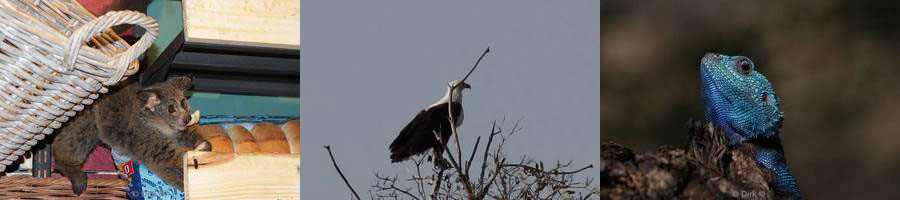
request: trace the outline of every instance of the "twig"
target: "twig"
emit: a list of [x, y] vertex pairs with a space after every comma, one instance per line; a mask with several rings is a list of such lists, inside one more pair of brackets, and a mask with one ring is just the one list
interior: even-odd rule
[[476, 62], [474, 66], [472, 68], [466, 75], [462, 80], [462, 82], [465, 82], [469, 76], [473, 73], [475, 69], [478, 65], [484, 56], [490, 51], [490, 47], [487, 47], [486, 49]]
[[[450, 98], [448, 102], [448, 118], [453, 137], [457, 147], [456, 150], [458, 161], [453, 157], [452, 153], [448, 151], [448, 153], [452, 163], [461, 177], [464, 187], [466, 190], [470, 199], [475, 195], [470, 181], [468, 178], [468, 173], [464, 173], [461, 167], [462, 163], [462, 158], [461, 145], [458, 139], [458, 133], [456, 129], [456, 122], [454, 119], [452, 110], [453, 98], [453, 90], [459, 85], [451, 85], [450, 87], [449, 94]], [[490, 47], [487, 47], [483, 53], [476, 62], [470, 70], [462, 80], [461, 82], [465, 82], [470, 75], [472, 74], [486, 54], [490, 52]], [[444, 147], [444, 149], [449, 149], [446, 144], [446, 142], [442, 142], [440, 137], [435, 131], [435, 135], [439, 140], [439, 141]], [[474, 156], [474, 150], [473, 153]]]
[[[455, 141], [457, 145], [457, 157], [461, 159], [461, 152], [459, 144], [458, 137], [457, 133], [455, 129], [457, 123], [456, 122], [454, 118], [452, 109], [453, 107], [453, 94], [454, 90], [453, 88], [457, 86], [455, 85], [447, 85], [451, 88], [448, 91], [448, 96], [451, 98], [448, 98], [448, 115], [449, 125], [451, 128], [451, 133], [456, 139]], [[450, 149], [445, 147], [445, 151]], [[452, 153], [451, 156], [452, 158]]]
[[389, 177], [382, 177], [376, 173], [375, 175], [377, 179], [379, 179], [385, 183], [391, 183], [386, 187], [379, 186], [379, 188], [384, 189], [390, 189], [395, 191], [399, 191], [413, 198], [413, 199], [420, 200], [420, 199], [411, 193], [407, 190], [404, 190], [395, 186], [397, 178], [395, 176], [393, 179]]
[[[414, 175], [414, 179], [417, 176], [421, 177], [421, 165], [424, 161], [424, 160], [420, 158], [421, 159], [413, 159], [414, 162], [416, 166], [416, 174]], [[425, 198], [424, 187], [424, 180], [418, 179], [416, 182], [418, 187], [417, 187], [419, 195], [423, 198]]]
[[391, 185], [391, 187], [395, 190], [399, 191], [405, 194], [406, 194], [414, 199], [419, 200], [419, 198], [415, 196], [406, 190], [403, 190], [394, 186], [395, 185]]
[[449, 120], [453, 138], [457, 148], [456, 147], [457, 159], [458, 157], [460, 163], [455, 163], [458, 165], [456, 166], [461, 166], [462, 159], [461, 154], [462, 156], [461, 144], [459, 143], [455, 120], [452, 113], [452, 107], [453, 101], [452, 99], [453, 91], [451, 88], [450, 92], [450, 96], [448, 106], [448, 112]]
[[466, 165], [465, 169], [466, 173], [470, 173], [471, 165], [472, 162], [476, 153], [478, 150], [478, 148], [480, 141], [481, 136], [478, 136], [476, 140], [475, 144], [469, 159], [466, 161]]
[[[454, 158], [452, 153], [448, 151], [446, 151], [449, 157], [454, 169], [456, 169], [457, 172], [461, 178], [463, 185], [470, 197], [475, 194], [474, 193], [471, 184], [468, 179], [468, 175], [464, 173], [461, 169], [460, 165], [455, 158]], [[449, 149], [445, 142], [443, 142], [439, 138], [439, 143], [441, 143], [444, 148], [445, 149]], [[433, 131], [433, 133], [436, 137], [440, 138], [441, 137], [440, 136], [437, 132]], [[455, 128], [451, 124], [452, 131], [455, 132]]]
[[437, 199], [439, 192], [438, 194], [440, 187], [443, 177], [443, 174], [445, 170], [446, 169], [442, 169], [438, 172], [437, 176], [437, 180], [436, 178], [435, 183], [431, 197], [433, 199]]
[[[396, 182], [399, 178], [395, 176], [387, 178], [383, 178], [376, 174], [378, 180], [370, 193], [374, 192], [374, 199], [418, 199], [422, 200], [457, 199], [482, 199], [486, 197], [496, 199], [553, 199], [565, 197], [572, 199], [587, 199], [598, 194], [600, 190], [591, 190], [591, 179], [587, 178], [585, 182], [576, 182], [573, 177], [594, 166], [590, 165], [573, 171], [568, 168], [574, 165], [572, 161], [564, 162], [556, 161], [555, 167], [545, 169], [543, 161], [536, 161], [524, 155], [521, 160], [515, 159], [508, 165], [504, 149], [505, 142], [522, 129], [521, 123], [522, 119], [517, 120], [515, 125], [505, 126], [505, 116], [502, 123], [498, 118], [493, 121], [491, 131], [484, 147], [480, 147], [480, 136], [476, 138], [475, 145], [467, 160], [448, 149], [449, 144], [445, 142], [451, 138], [442, 138], [443, 133], [436, 130], [432, 131], [433, 135], [447, 152], [448, 160], [454, 169], [444, 168], [435, 168], [430, 171], [432, 175], [424, 175], [419, 167], [425, 157], [415, 160], [416, 170], [407, 168], [407, 172], [414, 176], [410, 179], [402, 179], [413, 184], [418, 184], [418, 187], [404, 187]], [[471, 166], [474, 161], [475, 154], [481, 154], [478, 150], [484, 151], [483, 156], [482, 169], [477, 182], [470, 180]], [[425, 188], [428, 180], [434, 180], [432, 188]], [[452, 126], [449, 131], [454, 135], [458, 135], [456, 127]], [[496, 135], [500, 136], [496, 143], [492, 141]], [[441, 153], [436, 159], [445, 159]], [[588, 190], [585, 195], [581, 190]], [[504, 130], [511, 126], [512, 130]], [[491, 157], [491, 163], [486, 160]], [[419, 189], [418, 195], [414, 190]], [[453, 119], [447, 119], [452, 123]]]
[[501, 171], [502, 166], [505, 162], [506, 158], [502, 158], [502, 159], [497, 156], [495, 156], [496, 167], [495, 171], [492, 175], [486, 186], [483, 186], [483, 187], [480, 192], [477, 196], [478, 199], [483, 199], [486, 194], [488, 193], [491, 186], [495, 181], [495, 180], [499, 175]]
[[542, 172], [540, 173], [555, 175], [570, 174], [574, 174], [593, 167], [593, 165], [589, 165], [577, 170], [568, 172], [562, 171], [555, 171], [546, 172], [534, 167], [518, 164], [503, 164], [502, 167], [520, 167], [533, 171]]
[[325, 145], [324, 147], [328, 152], [334, 167], [341, 177], [347, 186], [351, 191], [354, 196], [355, 196], [357, 200], [362, 200], [346, 178], [340, 169], [334, 158], [334, 157], [329, 145]]
[[[449, 95], [450, 97], [448, 103], [448, 118], [450, 125], [451, 131], [456, 143], [457, 147], [457, 154], [459, 159], [461, 160], [461, 147], [459, 143], [458, 136], [458, 132], [456, 128], [456, 122], [453, 115], [452, 111], [453, 99], [453, 90], [452, 87], [449, 91]], [[452, 163], [461, 177], [464, 187], [466, 190], [470, 199], [475, 195], [475, 194], [469, 179], [468, 178], [468, 174], [463, 172], [461, 168], [461, 163], [455, 160], [451, 152], [447, 151]], [[444, 147], [444, 149], [448, 149], [446, 142], [440, 142]], [[435, 131], [436, 138], [438, 136]]]
[[[483, 185], [484, 173], [487, 166], [487, 159], [493, 139], [495, 135], [500, 133], [503, 130], [498, 130], [496, 124], [496, 118], [492, 123], [492, 127], [490, 135], [484, 151], [483, 160], [481, 168], [481, 171], [479, 175], [479, 185]], [[504, 116], [504, 120], [505, 122], [505, 118]], [[501, 125], [502, 127], [502, 122]]]
[[445, 190], [447, 191], [447, 195], [445, 195], [444, 199], [447, 200], [449, 200], [451, 196], [451, 191], [453, 191], [452, 188], [452, 182], [450, 182], [448, 181], [446, 185], [445, 183], [446, 187]]

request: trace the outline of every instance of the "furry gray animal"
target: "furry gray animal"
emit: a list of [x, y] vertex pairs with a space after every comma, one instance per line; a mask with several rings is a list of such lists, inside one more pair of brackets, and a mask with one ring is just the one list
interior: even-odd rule
[[81, 167], [92, 149], [101, 142], [140, 162], [170, 185], [181, 190], [183, 186], [182, 156], [184, 152], [210, 145], [199, 135], [192, 131], [186, 131], [191, 121], [190, 107], [184, 93], [191, 85], [191, 78], [179, 77], [144, 88], [135, 82], [129, 83], [98, 99], [95, 103], [84, 110], [58, 130], [52, 144], [52, 149], [57, 168], [71, 181], [73, 193], [79, 195], [86, 190], [87, 178]]

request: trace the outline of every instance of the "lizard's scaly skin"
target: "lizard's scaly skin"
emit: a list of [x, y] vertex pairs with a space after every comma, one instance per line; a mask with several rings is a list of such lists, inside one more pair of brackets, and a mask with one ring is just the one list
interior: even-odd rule
[[788, 168], [779, 136], [784, 114], [778, 108], [779, 101], [771, 84], [764, 75], [756, 71], [756, 66], [749, 58], [742, 56], [729, 56], [711, 53], [707, 53], [702, 59], [700, 67], [703, 100], [705, 105], [706, 119], [721, 127], [725, 132], [730, 147], [742, 143], [750, 143], [756, 147], [756, 157], [757, 163], [774, 172], [776, 176], [775, 188], [778, 193], [796, 199], [801, 198], [795, 179]]

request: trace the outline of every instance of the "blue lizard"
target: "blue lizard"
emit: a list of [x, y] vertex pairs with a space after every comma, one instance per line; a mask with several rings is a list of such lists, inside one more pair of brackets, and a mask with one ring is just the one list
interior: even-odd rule
[[756, 66], [748, 57], [740, 56], [730, 56], [712, 53], [707, 53], [701, 60], [700, 70], [702, 86], [702, 95], [705, 107], [706, 118], [724, 130], [730, 147], [742, 143], [749, 143], [756, 147], [756, 159], [758, 164], [774, 172], [776, 176], [775, 187], [777, 193], [796, 199], [800, 199], [801, 195], [794, 177], [788, 168], [782, 145], [778, 135], [781, 129], [783, 119], [783, 115], [778, 106], [779, 101], [771, 84], [764, 75], [756, 71]]

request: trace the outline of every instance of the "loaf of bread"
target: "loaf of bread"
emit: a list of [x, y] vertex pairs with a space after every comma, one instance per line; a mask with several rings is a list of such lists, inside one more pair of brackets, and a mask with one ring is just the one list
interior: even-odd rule
[[230, 139], [222, 126], [214, 124], [209, 125], [199, 125], [198, 130], [202, 137], [206, 139], [210, 143], [212, 147], [212, 152], [232, 153], [234, 152], [234, 148]]
[[300, 148], [300, 120], [291, 120], [280, 126], [270, 123], [261, 123], [253, 125], [253, 129], [249, 131], [243, 126], [236, 124], [227, 129], [218, 124], [201, 125], [196, 129], [212, 146], [212, 152], [227, 153], [254, 153], [258, 152], [265, 153], [288, 154], [299, 154]]
[[242, 126], [238, 125], [234, 125], [229, 128], [227, 132], [229, 137], [230, 137], [233, 144], [235, 153], [248, 153], [259, 152], [260, 150], [251, 133], [247, 129]]
[[300, 150], [300, 120], [290, 120], [283, 125], [282, 128], [288, 143], [290, 146], [290, 153], [295, 154], [299, 154]]
[[267, 153], [271, 153], [290, 154], [290, 146], [286, 140], [284, 132], [274, 124], [270, 123], [258, 123], [260, 124], [255, 124], [251, 132], [261, 151]]

